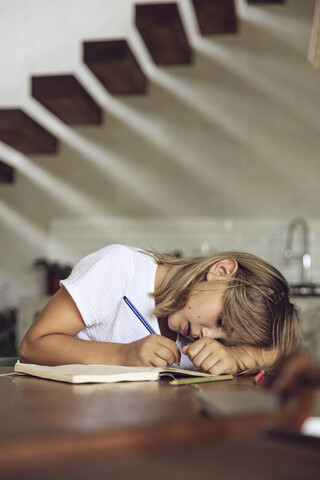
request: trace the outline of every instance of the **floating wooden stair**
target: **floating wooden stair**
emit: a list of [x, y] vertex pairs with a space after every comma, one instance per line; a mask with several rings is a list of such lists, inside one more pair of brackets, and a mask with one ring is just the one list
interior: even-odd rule
[[84, 42], [83, 47], [83, 60], [109, 92], [114, 95], [146, 94], [147, 88], [147, 79], [134, 56], [126, 40], [119, 40]]
[[167, 3], [165, 4], [142, 4], [136, 5], [135, 14], [135, 20], [136, 26], [142, 37], [156, 65], [190, 64], [192, 61], [192, 53], [180, 16], [177, 4], [173, 3]]
[[56, 75], [52, 76], [36, 76], [32, 77], [32, 96], [67, 124], [101, 124], [101, 109], [73, 75]]
[[235, 33], [237, 32], [237, 18], [234, 0], [193, 0], [193, 3], [201, 34], [205, 36], [214, 34]]
[[57, 153], [57, 139], [20, 109], [0, 109], [0, 140], [18, 150], [24, 153]]
[[0, 183], [13, 183], [14, 179], [14, 169], [10, 166], [0, 161]]

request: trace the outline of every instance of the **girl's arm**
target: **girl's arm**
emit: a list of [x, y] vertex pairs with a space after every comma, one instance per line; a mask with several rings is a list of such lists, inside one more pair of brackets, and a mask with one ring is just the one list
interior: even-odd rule
[[277, 359], [277, 349], [264, 349], [247, 345], [227, 346], [216, 340], [207, 337], [203, 337], [195, 342], [186, 346], [182, 349], [182, 353], [188, 356], [195, 366], [200, 369], [213, 375], [245, 373], [254, 373], [262, 369], [267, 371], [272, 369]]
[[262, 369], [267, 371], [273, 369], [278, 359], [278, 349], [270, 349], [255, 347], [249, 345], [239, 346], [234, 346], [226, 347], [231, 349], [231, 354], [232, 354], [237, 365], [238, 373], [243, 372], [254, 373]]
[[74, 301], [63, 286], [50, 300], [26, 334], [21, 344], [20, 351], [21, 362], [49, 365], [70, 364], [88, 364], [93, 363], [97, 364], [163, 366], [174, 363], [180, 363], [180, 353], [176, 344], [167, 338], [157, 335], [150, 335], [138, 341], [126, 344], [90, 341], [79, 339], [75, 337], [85, 326], [81, 315]]

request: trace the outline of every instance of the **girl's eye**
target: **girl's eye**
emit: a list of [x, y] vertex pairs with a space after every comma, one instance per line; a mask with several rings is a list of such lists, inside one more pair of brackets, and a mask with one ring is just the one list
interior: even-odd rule
[[220, 314], [217, 320], [217, 327], [220, 328], [222, 327], [223, 323], [223, 314]]

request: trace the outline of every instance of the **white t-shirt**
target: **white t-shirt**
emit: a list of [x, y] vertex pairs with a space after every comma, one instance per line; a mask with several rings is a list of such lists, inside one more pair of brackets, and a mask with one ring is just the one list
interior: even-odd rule
[[[87, 340], [121, 343], [129, 343], [149, 335], [147, 330], [123, 300], [123, 296], [127, 296], [157, 334], [161, 334], [157, 319], [152, 312], [155, 306], [154, 299], [148, 295], [154, 291], [155, 278], [157, 265], [153, 258], [143, 253], [137, 248], [120, 245], [110, 245], [89, 255], [81, 260], [73, 269], [71, 275], [61, 283], [68, 291], [77, 305], [86, 326], [76, 337]], [[194, 365], [186, 356], [181, 355], [181, 368], [195, 369]], [[178, 335], [177, 344], [180, 349], [191, 340]]]

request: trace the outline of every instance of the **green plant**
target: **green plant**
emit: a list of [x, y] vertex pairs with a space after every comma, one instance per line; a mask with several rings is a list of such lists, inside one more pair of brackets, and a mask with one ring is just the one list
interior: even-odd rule
[[59, 281], [66, 278], [70, 275], [72, 268], [70, 265], [62, 265], [57, 262], [51, 262], [45, 259], [40, 258], [35, 260], [33, 265], [40, 268], [44, 270], [46, 274], [46, 293], [49, 295], [53, 295], [60, 288]]
[[71, 273], [72, 267], [69, 265], [63, 265], [57, 262], [51, 262], [45, 259], [41, 258], [35, 260], [33, 265], [36, 267], [39, 267], [43, 269], [47, 274], [52, 275], [56, 275], [62, 278], [66, 278]]

